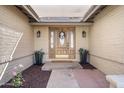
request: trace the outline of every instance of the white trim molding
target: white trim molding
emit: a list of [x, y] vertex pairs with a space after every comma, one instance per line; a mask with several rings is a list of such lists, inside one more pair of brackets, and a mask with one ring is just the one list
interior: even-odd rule
[[82, 21], [85, 22], [89, 19], [87, 18], [90, 18], [92, 15], [93, 14], [102, 6], [100, 5], [93, 5], [89, 10], [84, 17]]
[[54, 26], [61, 25], [67, 25], [70, 26], [68, 25], [75, 26], [79, 26], [77, 25], [82, 26], [89, 26], [93, 24], [94, 23], [44, 23], [46, 22], [42, 23], [38, 23], [34, 22], [35, 23], [30, 23], [30, 24], [35, 26], [38, 25], [48, 26], [49, 25], [56, 25]]
[[40, 18], [39, 17], [32, 8], [28, 5], [22, 5], [22, 7], [35, 19], [38, 23], [40, 20]]

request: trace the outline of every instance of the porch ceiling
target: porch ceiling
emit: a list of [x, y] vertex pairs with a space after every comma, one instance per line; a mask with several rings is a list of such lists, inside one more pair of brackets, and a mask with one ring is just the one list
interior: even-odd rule
[[96, 15], [103, 10], [106, 6], [104, 5], [24, 5], [22, 6], [15, 6], [18, 8], [25, 14], [29, 17], [29, 22], [33, 22], [44, 23], [48, 22], [49, 23], [58, 23], [56, 22], [61, 23], [78, 23], [82, 22], [80, 23], [89, 22], [93, 22], [94, 16]]
[[31, 5], [31, 6], [35, 11], [38, 15], [40, 17], [83, 17], [87, 11], [88, 11], [91, 6], [92, 5]]
[[32, 8], [36, 13], [39, 17], [41, 19], [38, 21], [43, 22], [93, 22], [94, 16], [98, 14], [98, 13], [107, 6], [104, 5], [31, 5]]
[[87, 12], [91, 7], [91, 5], [31, 5], [32, 9], [37, 13], [40, 18], [40, 22], [80, 22], [83, 18]]

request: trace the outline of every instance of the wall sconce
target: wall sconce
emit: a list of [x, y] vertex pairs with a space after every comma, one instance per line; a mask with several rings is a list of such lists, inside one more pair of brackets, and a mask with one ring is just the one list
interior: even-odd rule
[[37, 34], [37, 38], [39, 38], [41, 34], [41, 33], [38, 29]]
[[86, 36], [86, 32], [84, 31], [82, 31], [82, 37], [85, 38]]

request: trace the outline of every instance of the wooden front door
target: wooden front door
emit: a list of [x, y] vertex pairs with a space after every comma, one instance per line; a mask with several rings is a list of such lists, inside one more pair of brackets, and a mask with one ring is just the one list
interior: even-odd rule
[[56, 59], [74, 59], [75, 57], [75, 28], [73, 27], [50, 27], [49, 30], [50, 30], [49, 37], [50, 37], [49, 40], [49, 58]]

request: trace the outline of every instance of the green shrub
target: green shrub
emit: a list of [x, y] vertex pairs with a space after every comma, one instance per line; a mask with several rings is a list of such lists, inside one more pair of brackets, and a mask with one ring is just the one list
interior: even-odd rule
[[12, 80], [12, 85], [15, 87], [21, 87], [23, 84], [24, 80], [21, 73], [18, 73]]

